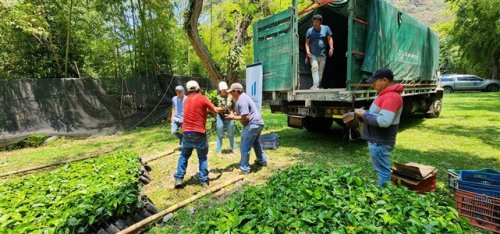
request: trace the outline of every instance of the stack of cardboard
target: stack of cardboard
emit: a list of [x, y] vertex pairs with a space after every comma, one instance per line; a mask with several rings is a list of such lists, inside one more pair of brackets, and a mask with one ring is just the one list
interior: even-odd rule
[[392, 169], [392, 175], [391, 180], [396, 184], [401, 184], [407, 187], [411, 190], [413, 190], [419, 193], [423, 193], [433, 191], [435, 191], [436, 187], [436, 174], [438, 170], [434, 166], [425, 165], [412, 162], [404, 164], [394, 163], [395, 168]]

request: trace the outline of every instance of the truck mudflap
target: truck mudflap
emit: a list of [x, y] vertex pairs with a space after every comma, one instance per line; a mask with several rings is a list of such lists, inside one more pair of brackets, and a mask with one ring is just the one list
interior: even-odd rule
[[297, 128], [302, 129], [304, 125], [304, 120], [305, 116], [289, 115], [288, 116], [288, 120], [287, 122], [289, 127]]

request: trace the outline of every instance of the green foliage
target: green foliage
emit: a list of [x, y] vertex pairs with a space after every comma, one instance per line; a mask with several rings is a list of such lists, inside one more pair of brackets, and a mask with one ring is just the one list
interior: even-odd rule
[[138, 176], [140, 172], [140, 166], [137, 154], [123, 151], [72, 164], [68, 164], [59, 169], [30, 176], [14, 179], [0, 185], [0, 233], [87, 233], [89, 226], [112, 216], [124, 214], [130, 208], [140, 206]]
[[217, 102], [218, 90], [215, 89], [215, 90], [208, 91], [204, 94], [210, 101], [211, 102], [215, 105]]
[[192, 219], [197, 221], [195, 226], [182, 231], [186, 233], [331, 233], [416, 233], [422, 232], [431, 233], [460, 233], [472, 231], [472, 226], [464, 219], [459, 217], [456, 211], [445, 195], [434, 193], [420, 195], [409, 191], [403, 187], [390, 186], [386, 188], [378, 188], [356, 175], [360, 170], [349, 167], [326, 169], [315, 166], [295, 166], [287, 170], [279, 173], [271, 178], [265, 187], [249, 187], [240, 194], [230, 199], [226, 203], [203, 210]]
[[500, 41], [497, 39], [500, 38], [500, 9], [498, 6], [499, 1], [481, 0], [474, 1], [462, 0], [449, 0], [456, 11], [456, 18], [452, 29], [449, 34], [450, 40], [447, 44], [448, 48], [456, 49], [456, 51], [462, 60], [463, 67], [469, 72], [477, 74], [487, 78], [492, 77], [496, 78], [500, 77], [499, 60], [500, 62]]
[[[8, 4], [3, 1], [0, 4], [0, 57], [0, 78], [48, 78], [71, 77], [119, 77], [155, 75], [162, 72], [167, 73], [172, 73], [172, 65], [178, 57], [173, 55], [177, 53], [178, 30], [172, 11], [173, 7], [170, 1], [156, 0], [132, 0], [110, 1], [93, 0], [87, 1], [68, 1], [64, 0], [46, 1], [28, 0], [24, 1], [15, 1]], [[68, 60], [66, 60], [66, 48], [68, 48]], [[67, 66], [68, 72], [64, 72]]]
[[48, 137], [47, 135], [41, 134], [33, 134], [35, 135], [31, 135], [24, 139], [16, 143], [9, 145], [0, 148], [0, 151], [20, 149], [30, 147], [37, 147], [41, 146]]

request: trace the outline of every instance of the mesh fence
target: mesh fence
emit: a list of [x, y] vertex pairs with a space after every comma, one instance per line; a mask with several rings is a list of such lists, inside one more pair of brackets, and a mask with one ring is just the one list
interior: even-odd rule
[[166, 117], [170, 109], [171, 99], [175, 94], [175, 85], [184, 85], [189, 80], [197, 80], [203, 89], [212, 89], [213, 87], [209, 79], [177, 76], [161, 75], [153, 78], [101, 79], [81, 79], [75, 78], [19, 80], [0, 80], [0, 104], [3, 110], [0, 114], [0, 146], [4, 146], [34, 134], [69, 136], [87, 136], [95, 134], [109, 134], [134, 127], [158, 122]]

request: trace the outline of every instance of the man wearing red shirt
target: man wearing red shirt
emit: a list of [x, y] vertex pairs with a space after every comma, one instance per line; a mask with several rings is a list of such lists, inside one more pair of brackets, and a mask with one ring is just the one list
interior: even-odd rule
[[200, 182], [203, 187], [208, 187], [209, 183], [208, 178], [208, 164], [207, 160], [208, 148], [208, 144], [205, 127], [208, 111], [215, 113], [218, 113], [221, 109], [214, 106], [208, 99], [200, 93], [200, 87], [196, 81], [189, 81], [186, 85], [189, 94], [184, 102], [184, 113], [182, 129], [183, 133], [180, 156], [178, 162], [177, 171], [174, 175], [176, 189], [182, 187], [183, 179], [185, 174], [189, 159], [192, 153], [193, 149], [196, 149], [199, 161], [199, 178]]

